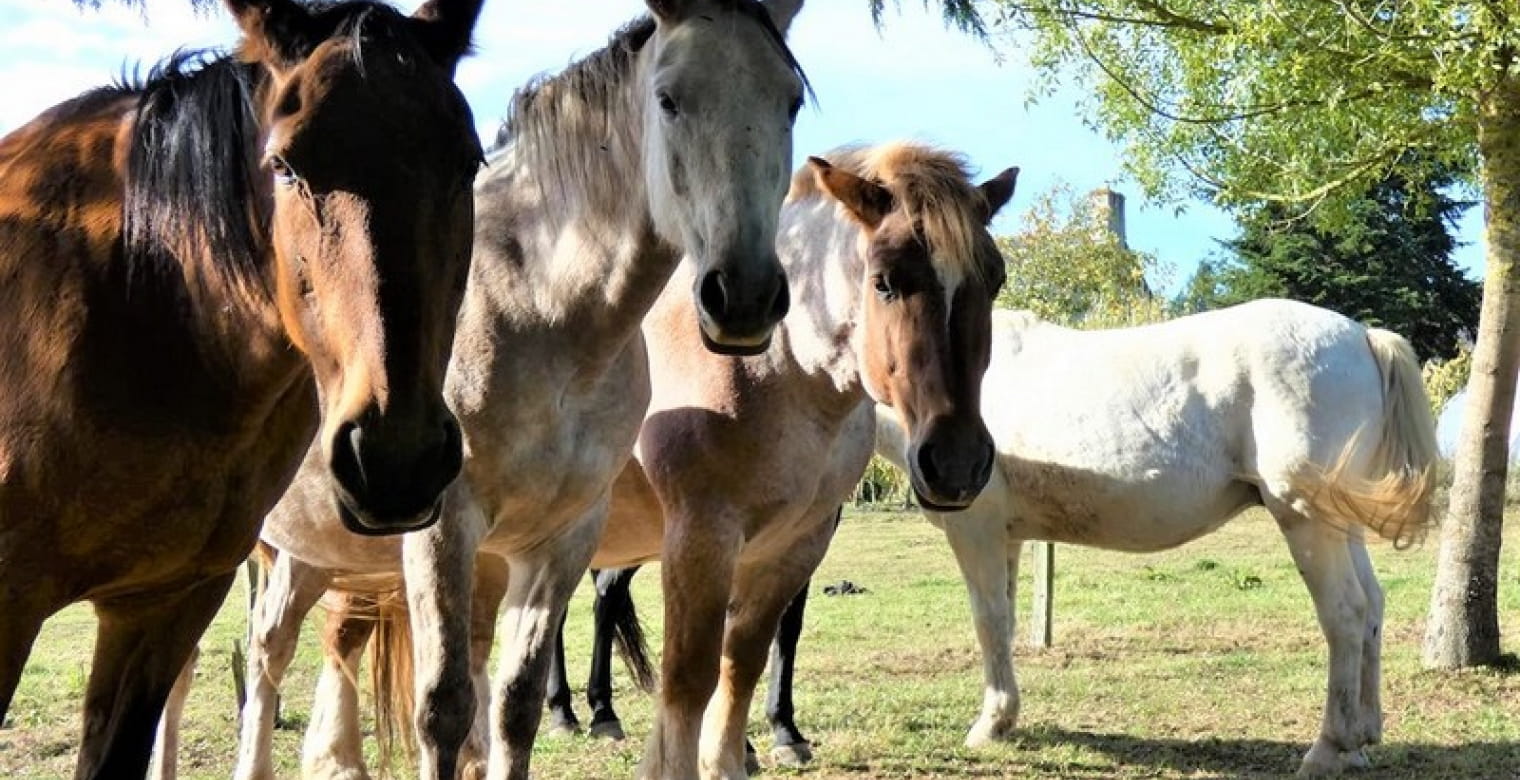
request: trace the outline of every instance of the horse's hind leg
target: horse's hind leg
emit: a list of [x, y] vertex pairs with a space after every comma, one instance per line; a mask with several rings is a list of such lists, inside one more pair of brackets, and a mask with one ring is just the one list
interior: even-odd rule
[[1012, 650], [1015, 626], [1013, 609], [1021, 542], [1009, 539], [1003, 519], [974, 507], [945, 522], [935, 522], [944, 530], [967, 586], [975, 628], [982, 655], [985, 687], [981, 714], [968, 733], [964, 744], [974, 748], [1008, 738], [1017, 725], [1020, 704]]
[[770, 659], [771, 674], [766, 699], [766, 714], [773, 736], [772, 758], [784, 766], [803, 766], [813, 759], [810, 743], [797, 728], [794, 718], [793, 688], [797, 649], [803, 625], [810, 582], [806, 582], [788, 604], [781, 617], [776, 636], [772, 644]]
[[1361, 739], [1364, 744], [1377, 744], [1382, 740], [1382, 712], [1380, 700], [1381, 678], [1381, 646], [1384, 611], [1384, 595], [1373, 569], [1365, 544], [1359, 539], [1350, 539], [1348, 543], [1353, 564], [1367, 601], [1367, 611], [1362, 650], [1361, 703]]
[[174, 591], [120, 601], [103, 601], [95, 605], [100, 625], [85, 700], [82, 746], [76, 768], [76, 779], [139, 777], [146, 775], [159, 719], [169, 694], [199, 639], [222, 603], [235, 577], [230, 571]]
[[613, 645], [616, 633], [615, 616], [616, 612], [631, 610], [631, 582], [640, 567], [597, 571], [594, 578], [597, 593], [594, 606], [594, 636], [593, 653], [587, 688], [587, 700], [592, 713], [590, 729], [591, 735], [616, 740], [624, 739], [625, 734], [613, 704], [612, 669]]
[[191, 650], [190, 657], [179, 674], [172, 689], [159, 725], [149, 776], [153, 780], [174, 780], [177, 776], [177, 762], [181, 721], [184, 707], [189, 695], [200, 653], [197, 646]]
[[1278, 520], [1298, 568], [1310, 592], [1329, 651], [1328, 684], [1321, 733], [1304, 758], [1298, 774], [1302, 776], [1318, 776], [1365, 763], [1362, 720], [1363, 704], [1364, 635], [1368, 629], [1369, 601], [1356, 570], [1345, 531], [1325, 523], [1313, 521], [1287, 507], [1281, 500], [1267, 499], [1268, 508]]
[[296, 651], [302, 621], [319, 599], [330, 581], [328, 573], [281, 552], [275, 557], [272, 570], [267, 573], [268, 584], [255, 602], [249, 639], [246, 679], [249, 689], [242, 712], [238, 759], [233, 776], [239, 780], [268, 780], [275, 776], [271, 753], [277, 711], [279, 687]]
[[[323, 662], [316, 686], [308, 725], [302, 747], [301, 764], [303, 777], [331, 780], [366, 780], [369, 776], [364, 764], [359, 716], [359, 697], [357, 675], [365, 646], [374, 630], [379, 611], [366, 596], [335, 592], [329, 596], [333, 602], [326, 618], [323, 634]], [[280, 669], [281, 675], [289, 661], [288, 653]], [[296, 643], [290, 640], [289, 646], [292, 651]]]
[[568, 612], [562, 617], [551, 648], [553, 655], [546, 687], [546, 707], [549, 717], [548, 733], [555, 735], [573, 735], [579, 733], [582, 728], [574, 710], [573, 695], [569, 682], [565, 659], [564, 628]]

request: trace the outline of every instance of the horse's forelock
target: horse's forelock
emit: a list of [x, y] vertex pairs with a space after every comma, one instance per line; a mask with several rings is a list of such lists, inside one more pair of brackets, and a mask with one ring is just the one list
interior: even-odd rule
[[[873, 146], [845, 146], [822, 155], [830, 164], [877, 183], [891, 191], [900, 208], [934, 250], [934, 262], [947, 264], [954, 274], [987, 282], [988, 272], [981, 261], [979, 247], [985, 228], [981, 216], [986, 210], [985, 198], [971, 182], [968, 160], [962, 155], [920, 143], [899, 141]], [[823, 195], [810, 168], [805, 166], [794, 175], [788, 200]]]

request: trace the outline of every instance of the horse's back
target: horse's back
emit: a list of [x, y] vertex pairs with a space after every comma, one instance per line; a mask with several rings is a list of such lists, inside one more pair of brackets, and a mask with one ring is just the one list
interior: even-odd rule
[[1291, 301], [1265, 300], [1142, 327], [1080, 332], [1043, 323], [1022, 312], [999, 316], [994, 332], [994, 351], [983, 393], [984, 416], [998, 443], [1007, 483], [1038, 536], [1136, 549], [1170, 546], [1211, 530], [1248, 504], [1260, 501], [1254, 485], [1333, 458], [1362, 424], [1380, 420], [1381, 381], [1362, 326], [1334, 312]]

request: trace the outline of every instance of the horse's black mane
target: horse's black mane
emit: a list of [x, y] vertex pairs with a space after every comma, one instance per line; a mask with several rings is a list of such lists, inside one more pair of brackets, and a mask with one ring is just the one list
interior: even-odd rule
[[[179, 50], [152, 67], [146, 78], [126, 73], [118, 83], [89, 92], [79, 100], [92, 102], [96, 96], [139, 94], [128, 158], [124, 207], [124, 234], [129, 272], [134, 278], [178, 267], [173, 253], [186, 249], [202, 252], [221, 273], [246, 280], [257, 278], [265, 253], [265, 233], [269, 217], [254, 189], [259, 173], [259, 127], [252, 98], [266, 76], [262, 65], [245, 63], [224, 52]], [[294, 60], [306, 56], [325, 40], [345, 34], [362, 43], [408, 35], [405, 17], [385, 4], [366, 0], [310, 5], [308, 16], [296, 23], [272, 23], [265, 36], [280, 55]]]

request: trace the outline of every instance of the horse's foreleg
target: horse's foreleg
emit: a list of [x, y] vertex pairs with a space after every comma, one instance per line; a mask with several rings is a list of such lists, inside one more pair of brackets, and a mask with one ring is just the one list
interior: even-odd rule
[[696, 777], [703, 714], [717, 684], [727, 614], [736, 560], [742, 540], [738, 521], [723, 517], [689, 517], [683, 512], [668, 512], [661, 567], [665, 604], [665, 624], [660, 692], [653, 727], [637, 777], [653, 780], [686, 780]]
[[[45, 594], [41, 583], [14, 581], [0, 584], [0, 724], [4, 724], [9, 707], [36, 639], [46, 618], [56, 609], [49, 604], [49, 594]], [[7, 550], [0, 550], [0, 558], [7, 556]]]
[[1320, 736], [1304, 758], [1298, 774], [1302, 776], [1318, 776], [1365, 763], [1364, 740], [1361, 730], [1363, 703], [1362, 693], [1364, 637], [1368, 627], [1369, 600], [1359, 580], [1343, 530], [1296, 515], [1277, 501], [1268, 501], [1268, 507], [1278, 519], [1293, 556], [1313, 599], [1317, 616], [1329, 648], [1328, 688]]
[[474, 724], [476, 701], [470, 663], [472, 591], [476, 552], [487, 525], [464, 480], [458, 480], [445, 492], [444, 515], [431, 529], [403, 535], [403, 559], [414, 646], [415, 690], [419, 780], [454, 780], [458, 772], [460, 750]]
[[251, 619], [253, 625], [249, 637], [246, 680], [249, 688], [241, 716], [241, 730], [238, 759], [233, 776], [239, 780], [267, 780], [275, 776], [271, 747], [277, 711], [279, 687], [296, 650], [302, 622], [321, 596], [330, 581], [330, 576], [324, 571], [300, 561], [289, 554], [280, 553], [275, 559], [265, 590], [258, 596]]
[[490, 777], [498, 779], [527, 780], [534, 741], [542, 715], [551, 644], [577, 583], [589, 564], [606, 519], [607, 499], [605, 495], [576, 524], [556, 538], [526, 554], [509, 556], [510, 580], [505, 597], [505, 611], [498, 634], [502, 641], [495, 693], [492, 701]]
[[748, 776], [745, 764], [745, 733], [751, 701], [783, 612], [813, 574], [825, 554], [834, 529], [831, 518], [814, 527], [780, 551], [763, 559], [742, 559], [735, 575], [718, 684], [706, 712], [701, 739], [702, 772], [708, 777], [734, 778]]
[[184, 707], [189, 695], [199, 654], [198, 647], [193, 647], [189, 658], [176, 680], [165, 707], [156, 738], [154, 755], [150, 765], [149, 779], [154, 780], [174, 780], [177, 776], [177, 759], [180, 729]]
[[594, 635], [593, 652], [587, 688], [587, 697], [592, 716], [590, 731], [592, 735], [618, 740], [623, 739], [625, 735], [613, 704], [612, 669], [613, 645], [616, 632], [616, 612], [631, 609], [631, 582], [639, 567], [600, 571], [595, 575], [596, 595], [594, 607]]
[[991, 513], [979, 513], [973, 508], [939, 524], [944, 530], [967, 586], [975, 628], [982, 655], [985, 687], [981, 714], [967, 735], [965, 745], [977, 747], [1010, 737], [1017, 724], [1020, 704], [1012, 651], [1015, 625], [1013, 609], [1021, 541], [1009, 539], [1003, 519]]
[[230, 571], [177, 590], [96, 604], [99, 627], [85, 700], [83, 738], [75, 778], [102, 778], [142, 777], [146, 774], [158, 723], [167, 698], [196, 645], [222, 603], [235, 577]]
[[369, 776], [364, 765], [359, 713], [359, 693], [355, 680], [365, 646], [374, 630], [379, 611], [362, 596], [334, 593], [333, 597], [338, 603], [327, 614], [323, 645], [323, 661], [314, 695], [308, 727], [303, 741], [301, 766], [303, 777], [319, 777], [328, 780], [366, 780]]
[[490, 656], [495, 638], [496, 621], [510, 582], [510, 572], [506, 561], [500, 557], [489, 553], [482, 553], [476, 557], [475, 579], [470, 621], [471, 628], [470, 667], [476, 701], [474, 722], [462, 752], [461, 765], [461, 780], [473, 780], [486, 777], [491, 735], [490, 726], [492, 689], [488, 671]]

